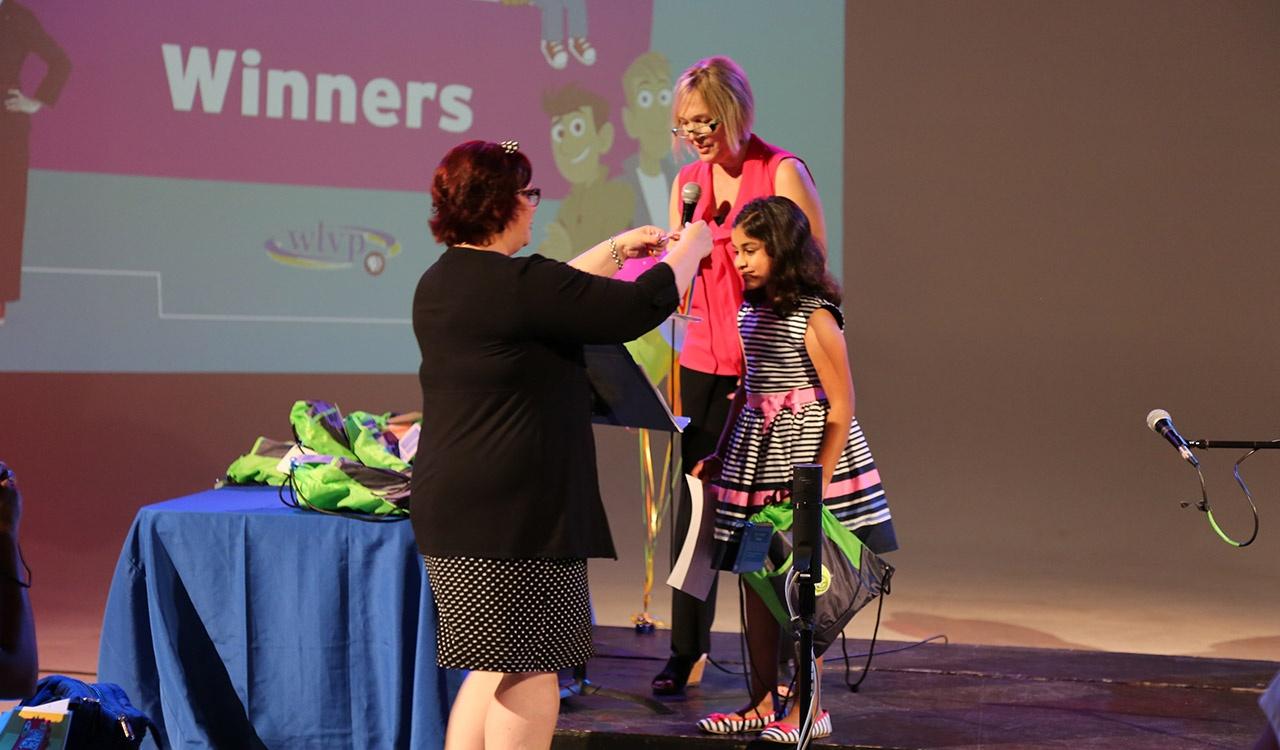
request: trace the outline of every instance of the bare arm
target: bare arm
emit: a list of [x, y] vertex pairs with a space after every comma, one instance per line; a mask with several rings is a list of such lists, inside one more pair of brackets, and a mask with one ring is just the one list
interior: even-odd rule
[[775, 176], [775, 193], [780, 196], [787, 197], [797, 204], [806, 215], [810, 222], [812, 233], [826, 254], [826, 229], [822, 205], [816, 187], [806, 166], [797, 159], [784, 159], [779, 163]]
[[611, 277], [621, 268], [614, 259], [615, 250], [618, 257], [624, 260], [629, 258], [646, 257], [656, 251], [666, 240], [666, 234], [656, 226], [644, 226], [624, 232], [602, 241], [571, 260], [568, 264], [576, 269], [599, 276]]
[[686, 289], [699, 261], [711, 251], [710, 233], [703, 221], [690, 226], [669, 248], [663, 259], [632, 282], [617, 281], [571, 267], [567, 264], [534, 256], [524, 264], [522, 281], [512, 302], [518, 306], [522, 322], [531, 335], [575, 343], [620, 343], [639, 337], [665, 320], [674, 310], [680, 294]]
[[0, 698], [21, 698], [33, 694], [37, 675], [37, 654], [34, 623], [27, 589], [18, 583], [27, 581], [26, 571], [21, 564], [18, 546], [18, 535], [21, 512], [21, 496], [18, 490], [16, 479], [4, 464], [0, 461], [0, 473], [8, 476], [0, 484]]
[[805, 336], [806, 350], [815, 367], [829, 406], [817, 460], [822, 466], [823, 487], [824, 492], [834, 473], [839, 458], [846, 445], [854, 413], [854, 391], [843, 333], [830, 310], [820, 309], [811, 314]]

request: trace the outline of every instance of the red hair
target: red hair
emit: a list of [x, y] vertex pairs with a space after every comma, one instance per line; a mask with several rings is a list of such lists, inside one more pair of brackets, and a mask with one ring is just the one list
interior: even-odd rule
[[461, 243], [483, 245], [502, 232], [515, 216], [521, 199], [516, 192], [528, 186], [532, 173], [531, 164], [525, 155], [517, 151], [509, 153], [504, 147], [496, 143], [474, 140], [459, 144], [446, 153], [435, 170], [431, 186], [432, 216], [428, 223], [436, 241], [451, 246]]

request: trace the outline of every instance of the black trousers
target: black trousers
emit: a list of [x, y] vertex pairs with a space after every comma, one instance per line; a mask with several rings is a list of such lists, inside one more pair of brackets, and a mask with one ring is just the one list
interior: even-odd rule
[[[681, 367], [679, 372], [683, 415], [692, 420], [681, 435], [681, 453], [683, 470], [687, 473], [699, 461], [714, 452], [728, 416], [732, 396], [738, 386], [738, 377], [709, 374]], [[705, 602], [676, 589], [672, 591], [671, 654], [693, 659], [709, 651], [711, 630], [714, 618], [717, 586], [714, 580]], [[691, 520], [690, 498], [687, 486], [682, 482], [682, 491], [674, 508], [673, 543], [671, 553], [673, 562], [688, 531]]]

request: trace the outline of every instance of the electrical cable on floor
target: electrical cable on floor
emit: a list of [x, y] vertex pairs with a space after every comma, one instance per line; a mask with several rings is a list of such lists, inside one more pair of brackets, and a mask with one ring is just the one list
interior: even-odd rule
[[[891, 649], [881, 650], [877, 649], [875, 653], [880, 655], [897, 653], [914, 649], [935, 641], [940, 641], [944, 644], [949, 644], [949, 639], [947, 635], [941, 633], [933, 635], [921, 640]], [[607, 658], [623, 660], [665, 661], [667, 657], [629, 654], [617, 654], [597, 652], [596, 658]], [[725, 665], [708, 655], [707, 662], [722, 673], [738, 676], [742, 676], [743, 672]], [[855, 653], [855, 654], [839, 657], [825, 657], [825, 661], [843, 661], [847, 659], [856, 659], [866, 657], [867, 653]]]

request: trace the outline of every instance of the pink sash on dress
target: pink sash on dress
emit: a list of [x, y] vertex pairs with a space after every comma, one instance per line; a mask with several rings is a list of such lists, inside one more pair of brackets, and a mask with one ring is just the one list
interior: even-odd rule
[[810, 403], [827, 400], [825, 394], [821, 388], [808, 387], [782, 392], [760, 393], [748, 393], [746, 399], [746, 405], [752, 408], [759, 409], [763, 415], [762, 432], [768, 432], [773, 421], [781, 410], [785, 408], [794, 413], [801, 407]]

